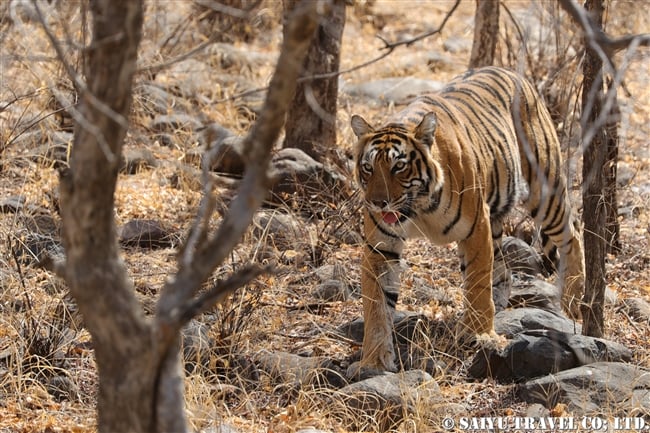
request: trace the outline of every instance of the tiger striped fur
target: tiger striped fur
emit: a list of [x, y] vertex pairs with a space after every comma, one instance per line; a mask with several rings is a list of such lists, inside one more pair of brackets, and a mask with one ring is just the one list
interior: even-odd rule
[[364, 218], [365, 248], [362, 269], [362, 291], [364, 308], [365, 330], [360, 368], [395, 371], [396, 367], [392, 335], [392, 319], [399, 291], [399, 265], [405, 239], [421, 235], [438, 244], [456, 241], [464, 280], [465, 307], [461, 331], [480, 337], [497, 338], [493, 327], [494, 310], [492, 287], [509, 281], [510, 276], [501, 254], [502, 220], [517, 202], [522, 201], [543, 233], [545, 254], [551, 258], [560, 253], [558, 271], [563, 289], [562, 307], [573, 317], [579, 317], [579, 304], [584, 284], [584, 256], [580, 234], [569, 204], [566, 181], [563, 175], [559, 142], [549, 114], [533, 86], [521, 76], [502, 68], [486, 67], [466, 72], [453, 80], [439, 92], [422, 95], [389, 119], [385, 126], [374, 128], [358, 115], [352, 117], [351, 126], [358, 139], [355, 171], [364, 196]]

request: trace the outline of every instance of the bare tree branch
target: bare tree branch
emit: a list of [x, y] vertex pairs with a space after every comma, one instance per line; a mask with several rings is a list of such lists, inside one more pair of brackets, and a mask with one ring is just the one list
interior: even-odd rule
[[[289, 28], [288, 36], [283, 42], [282, 48], [261, 115], [244, 141], [244, 157], [247, 161], [247, 170], [241, 182], [239, 190], [217, 232], [204, 242], [194, 242], [193, 251], [185, 251], [179, 258], [178, 273], [165, 285], [159, 301], [157, 318], [160, 330], [166, 333], [181, 328], [180, 306], [190, 301], [200, 286], [226, 257], [239, 241], [268, 190], [267, 167], [270, 160], [270, 153], [284, 123], [285, 114], [291, 100], [304, 58], [319, 21], [319, 17], [330, 9], [331, 1], [303, 1], [294, 11], [288, 24]], [[202, 218], [197, 218], [195, 225], [201, 223]], [[201, 228], [195, 227], [192, 231], [201, 232]]]
[[[460, 4], [460, 0], [456, 0], [455, 4], [451, 8], [444, 17], [442, 22], [436, 29], [430, 30], [410, 39], [406, 39], [401, 41], [389, 42], [380, 36], [376, 36], [385, 44], [381, 49], [387, 51], [372, 59], [352, 67], [335, 72], [322, 74], [309, 75], [298, 79], [298, 83], [320, 79], [329, 78], [353, 72], [362, 69], [379, 61], [387, 57], [397, 48], [401, 46], [409, 46], [419, 41], [436, 34], [441, 33], [447, 22]], [[219, 103], [237, 99], [257, 93], [269, 90], [269, 86], [248, 90], [229, 97], [216, 101]]]
[[[221, 31], [213, 34], [205, 41], [194, 48], [176, 57], [164, 62], [148, 66], [138, 69], [137, 73], [146, 73], [155, 74], [175, 64], [185, 60], [201, 52], [214, 43], [221, 37], [221, 34], [228, 29], [221, 29]], [[256, 1], [244, 10], [225, 5], [213, 0], [197, 0], [197, 4], [213, 10], [236, 18], [247, 19], [251, 18], [251, 12], [260, 4], [260, 0]]]
[[215, 284], [202, 294], [183, 305], [179, 306], [180, 311], [179, 315], [181, 323], [185, 324], [195, 317], [207, 311], [235, 290], [244, 286], [259, 276], [265, 274], [272, 272], [272, 266], [261, 266], [254, 264], [242, 268], [231, 275], [225, 280], [218, 280]]
[[607, 65], [611, 70], [615, 69], [612, 59], [613, 55], [618, 51], [630, 48], [632, 46], [650, 46], [650, 34], [628, 35], [612, 38], [596, 25], [585, 9], [578, 4], [575, 0], [558, 0], [561, 6], [583, 30], [585, 34], [585, 38], [589, 45]]

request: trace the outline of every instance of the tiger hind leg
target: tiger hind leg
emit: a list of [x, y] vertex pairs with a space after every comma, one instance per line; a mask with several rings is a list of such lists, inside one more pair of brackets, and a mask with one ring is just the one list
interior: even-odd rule
[[502, 247], [503, 217], [491, 217], [490, 221], [491, 227], [493, 250], [494, 254], [493, 263], [492, 288], [492, 295], [495, 306], [495, 311], [498, 312], [505, 309], [508, 304], [511, 292], [512, 284], [512, 275], [503, 253]]
[[545, 213], [534, 215], [535, 222], [541, 230], [546, 269], [557, 271], [559, 284], [562, 289], [562, 308], [572, 319], [581, 319], [580, 306], [584, 289], [584, 278], [585, 272], [584, 255], [581, 232], [578, 223], [575, 219], [569, 204], [567, 191], [563, 181], [560, 182], [555, 194], [548, 194], [544, 208], [550, 211]]

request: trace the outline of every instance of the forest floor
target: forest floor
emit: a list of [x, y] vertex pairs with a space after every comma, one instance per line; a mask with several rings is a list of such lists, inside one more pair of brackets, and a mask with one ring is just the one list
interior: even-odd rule
[[[69, 84], [38, 22], [24, 13], [13, 21], [6, 6], [0, 17], [0, 201], [17, 196], [25, 201], [0, 214], [0, 432], [94, 432], [97, 376], [90, 339], [63, 282], [36, 266], [35, 261], [20, 255], [21, 247], [34, 232], [33, 221], [46, 219], [57, 228], [58, 172], [44, 155], [51, 144], [70, 128], [57, 110], [54, 95], [69, 96]], [[246, 262], [272, 258], [280, 263], [277, 274], [260, 278], [211, 315], [210, 336], [228, 348], [209, 362], [222, 365], [230, 351], [249, 359], [264, 351], [326, 357], [345, 363], [360, 347], [336, 335], [336, 328], [361, 316], [361, 301], [357, 296], [312, 310], [314, 288], [318, 282], [314, 272], [326, 265], [339, 266], [350, 286], [358, 290], [361, 248], [354, 243], [334, 242], [324, 234], [332, 223], [359, 230], [359, 216], [347, 203], [317, 203], [330, 208], [329, 220], [312, 220], [301, 234], [263, 255], [260, 237], [249, 233], [225, 266], [215, 272], [215, 279]], [[250, 38], [213, 45], [193, 56], [197, 70], [179, 71], [172, 65], [154, 75], [147, 68], [190, 52], [218, 28], [199, 21], [189, 1], [158, 2], [148, 5], [136, 86], [152, 82], [178, 90], [167, 108], [169, 114], [179, 111], [217, 123], [241, 136], [248, 132], [260, 99], [237, 97], [242, 91], [267, 85], [281, 39], [281, 3], [268, 0], [259, 16], [248, 24]], [[619, 308], [622, 298], [650, 298], [650, 93], [648, 51], [631, 54], [619, 98], [621, 113], [618, 196], [621, 252], [607, 258], [606, 337], [632, 348], [635, 364], [650, 368], [650, 326], [633, 320]], [[312, 390], [289, 391], [266, 381], [254, 387], [216, 381], [201, 374], [190, 374], [186, 382], [186, 413], [194, 431], [293, 432], [309, 427], [344, 433], [346, 427], [324, 410]], [[552, 73], [560, 85], [548, 89], [560, 104], [559, 115], [574, 203], [580, 204], [580, 154], [576, 146], [577, 127], [570, 117], [579, 100], [576, 88], [565, 85], [578, 77], [576, 52], [543, 38], [560, 35], [575, 44], [578, 39], [567, 17], [548, 35], [541, 30], [557, 24], [558, 8], [539, 2], [508, 2], [498, 51], [499, 63], [516, 68], [523, 65], [539, 80]], [[385, 59], [341, 76], [341, 88], [384, 78], [413, 77], [444, 82], [466, 69], [472, 44], [474, 2], [462, 2], [441, 33], [396, 50]], [[437, 27], [454, 2], [385, 1], [350, 6], [342, 44], [341, 70], [346, 70], [382, 54], [383, 41], [406, 40]], [[201, 197], [200, 185], [179, 178], [174, 164], [162, 164], [119, 175], [115, 211], [118, 226], [137, 218], [160, 220], [181, 238], [192, 222]], [[407, 244], [399, 310], [413, 311], [439, 320], [452, 320], [462, 307], [461, 280], [454, 245], [435, 246], [421, 239]], [[472, 416], [526, 415], [527, 405], [516, 400], [512, 386], [488, 380], [473, 382], [466, 377], [467, 360], [442, 353], [431, 356], [444, 359], [447, 366], [436, 378], [446, 405], [460, 404]], [[174, 133], [167, 144], [151, 129], [152, 102], [137, 92], [126, 149], [148, 148], [157, 161], [189, 161], [190, 151], [198, 146], [196, 136], [184, 130]], [[122, 252], [145, 312], [152, 313], [159, 288], [175, 269], [175, 247], [156, 250], [125, 248]], [[355, 113], [373, 122], [382, 120], [399, 106], [341, 92], [337, 122], [339, 150], [348, 156], [355, 139], [348, 122]], [[650, 29], [650, 12], [634, 7], [635, 2], [614, 2], [608, 13], [608, 29], [612, 34], [643, 33]], [[439, 431], [439, 421], [418, 412], [406, 419], [397, 431]], [[453, 303], [419, 302], [416, 289], [425, 282], [448, 294]], [[520, 29], [530, 33], [529, 53], [525, 62], [517, 53], [516, 31], [509, 16], [519, 19]], [[60, 13], [75, 32], [81, 19], [73, 4]], [[65, 377], [66, 399], [52, 391], [52, 377]], [[226, 46], [249, 52], [248, 65], [224, 51]], [[62, 38], [62, 19], [53, 13], [50, 24]], [[554, 415], [571, 415], [556, 407]], [[56, 228], [45, 234], [56, 240]], [[300, 209], [282, 209], [299, 216]], [[301, 207], [313, 209], [315, 203], [304, 203]], [[217, 194], [232, 195], [226, 189]]]

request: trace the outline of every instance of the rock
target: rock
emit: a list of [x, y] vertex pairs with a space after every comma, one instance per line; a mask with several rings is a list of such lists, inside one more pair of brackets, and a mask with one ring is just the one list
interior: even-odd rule
[[329, 276], [324, 275], [320, 282], [314, 290], [313, 295], [316, 299], [322, 300], [327, 302], [338, 301], [344, 301], [350, 299], [352, 293], [345, 280], [345, 272], [342, 265], [337, 264], [332, 266], [331, 265]]
[[157, 160], [152, 152], [146, 148], [141, 147], [139, 148], [127, 148], [123, 149], [120, 166], [120, 171], [130, 175], [132, 175], [143, 169], [156, 167], [158, 164]]
[[165, 114], [156, 116], [151, 122], [150, 127], [154, 132], [163, 133], [176, 133], [180, 130], [188, 132], [193, 132], [203, 127], [203, 123], [198, 119], [192, 115], [181, 113], [174, 114]]
[[622, 300], [621, 305], [621, 310], [623, 311], [636, 321], [643, 323], [650, 323], [650, 304], [645, 300], [641, 298], [628, 298]]
[[133, 219], [125, 224], [122, 228], [119, 240], [120, 244], [127, 247], [138, 247], [151, 249], [164, 248], [170, 248], [174, 246], [177, 237], [171, 232], [160, 222], [156, 220], [144, 219]]
[[351, 299], [351, 292], [343, 281], [330, 279], [317, 285], [313, 292], [313, 296], [317, 299], [327, 302], [344, 301]]
[[191, 320], [181, 331], [182, 347], [186, 373], [191, 374], [201, 370], [210, 368], [211, 349], [214, 344], [213, 339], [209, 337], [209, 326], [196, 320]]
[[76, 384], [66, 375], [57, 375], [48, 379], [46, 386], [48, 392], [56, 401], [60, 402], [64, 400], [73, 401], [79, 400], [81, 397], [80, 391]]
[[64, 255], [64, 249], [59, 239], [51, 234], [43, 234], [31, 232], [26, 234], [16, 248], [18, 257], [22, 263], [28, 265], [37, 263], [48, 256], [55, 258], [62, 258]]
[[209, 159], [210, 170], [217, 173], [240, 177], [243, 176], [245, 169], [245, 162], [243, 156], [243, 144], [244, 138], [237, 136], [226, 136], [228, 137], [216, 138], [210, 149], [205, 156]]
[[259, 239], [266, 245], [272, 246], [281, 250], [298, 248], [310, 239], [309, 232], [306, 227], [305, 223], [301, 221], [294, 215], [270, 210], [263, 210], [256, 213], [253, 218], [252, 225], [252, 233], [255, 238]]
[[142, 104], [145, 111], [154, 114], [168, 114], [172, 108], [176, 106], [176, 96], [154, 83], [143, 83], [136, 86], [134, 90], [136, 98], [135, 100], [140, 102]]
[[195, 98], [203, 93], [213, 92], [211, 91], [214, 82], [214, 72], [209, 65], [199, 60], [193, 58], [189, 58], [173, 64], [168, 68], [156, 74], [155, 83], [165, 89], [181, 95], [186, 98]]
[[[407, 311], [397, 310], [394, 315], [393, 322], [393, 327], [395, 331], [395, 342], [398, 344], [404, 344], [416, 340], [416, 334], [425, 334], [434, 337], [440, 332], [445, 332], [449, 331], [449, 325], [438, 321], [434, 321], [423, 315]], [[359, 318], [339, 327], [337, 331], [342, 335], [356, 342], [362, 343], [364, 334], [364, 322], [363, 318]]]
[[68, 156], [69, 144], [72, 140], [72, 133], [59, 132], [59, 134], [70, 134], [70, 142], [53, 141], [39, 146], [34, 149], [30, 152], [30, 159], [40, 164], [47, 166], [51, 166], [56, 169], [62, 168], [68, 166]]
[[540, 279], [520, 278], [514, 277], [515, 282], [513, 285], [509, 301], [509, 306], [513, 308], [524, 308], [529, 307], [542, 309], [556, 314], [557, 315], [562, 315], [561, 300], [561, 294], [560, 289], [556, 286]]
[[527, 402], [541, 404], [548, 408], [553, 408], [559, 403], [565, 403], [570, 411], [576, 416], [596, 415], [609, 417], [645, 415], [650, 413], [650, 370], [639, 366], [616, 362], [599, 362], [548, 375], [541, 378], [529, 381], [519, 386], [518, 397]]
[[257, 353], [253, 361], [259, 369], [267, 374], [273, 383], [280, 385], [289, 385], [298, 389], [306, 387], [315, 387], [320, 388], [324, 387], [337, 389], [347, 384], [344, 373], [341, 369], [334, 364], [330, 359], [322, 357], [306, 357], [284, 352], [273, 352], [264, 351]]
[[440, 388], [430, 375], [420, 370], [412, 370], [401, 373], [386, 373], [347, 386], [337, 391], [336, 397], [330, 404], [329, 410], [336, 416], [340, 416], [351, 429], [365, 431], [379, 431], [383, 432], [397, 427], [401, 422], [406, 414], [412, 413], [424, 405], [439, 401], [440, 397]]
[[[228, 138], [235, 137], [235, 134], [230, 130], [215, 122], [213, 122], [206, 125], [204, 129], [201, 131], [200, 140], [201, 145], [207, 148], [213, 148], [221, 144], [224, 140]], [[240, 141], [244, 139], [240, 137]]]
[[315, 196], [320, 195], [327, 197], [341, 197], [349, 194], [350, 185], [342, 175], [330, 168], [316, 161], [300, 149], [294, 148], [285, 148], [278, 151], [272, 159], [269, 174], [272, 183], [271, 190], [271, 198], [273, 202], [290, 205], [292, 200], [304, 208], [304, 202], [313, 201]]
[[550, 416], [550, 410], [538, 403], [533, 403], [526, 409], [525, 416], [530, 417], [537, 418], [546, 417]]
[[[406, 371], [412, 369], [419, 369], [431, 374], [437, 374], [446, 369], [446, 365], [442, 362], [433, 358], [434, 345], [442, 339], [445, 335], [449, 335], [452, 325], [439, 321], [434, 321], [423, 315], [404, 311], [396, 311], [393, 320], [393, 342], [396, 348], [397, 362], [400, 368]], [[362, 317], [339, 327], [337, 332], [352, 340], [361, 344], [364, 336], [364, 321]], [[373, 369], [358, 369], [357, 362], [360, 358], [361, 352], [359, 351], [350, 358], [351, 365], [348, 369], [348, 376], [365, 378], [375, 376], [378, 372]]]
[[33, 215], [24, 215], [24, 224], [26, 229], [32, 232], [42, 235], [48, 235], [59, 239], [60, 227], [60, 221], [52, 216], [48, 213], [37, 213]]
[[327, 235], [335, 241], [341, 244], [354, 245], [359, 245], [363, 243], [363, 237], [359, 232], [360, 227], [354, 224], [354, 220], [349, 223], [343, 223], [342, 225], [336, 226], [329, 225], [326, 230]]
[[295, 433], [330, 433], [332, 432], [313, 428], [305, 428], [307, 429], [303, 429], [297, 430], [297, 432]]
[[438, 81], [428, 80], [411, 77], [395, 77], [366, 82], [355, 84], [347, 83], [343, 85], [341, 91], [351, 96], [357, 97], [361, 96], [381, 102], [403, 102], [413, 97], [423, 93], [437, 91], [443, 88], [444, 84]]
[[[511, 275], [509, 276], [495, 285], [494, 283], [492, 286], [492, 297], [495, 309], [495, 313], [505, 310], [508, 305], [512, 289], [513, 279]], [[502, 267], [503, 265], [496, 262], [495, 261], [495, 266]], [[494, 272], [497, 273], [496, 267]]]
[[606, 287], [605, 292], [605, 305], [610, 306], [616, 305], [618, 302], [618, 294], [613, 290], [608, 287]]
[[504, 236], [502, 243], [502, 250], [504, 259], [508, 268], [513, 273], [522, 273], [533, 276], [543, 273], [544, 269], [542, 256], [531, 246], [521, 239], [509, 236]]
[[232, 425], [223, 422], [219, 422], [219, 424], [215, 426], [211, 426], [201, 430], [199, 433], [243, 433], [243, 431]]
[[628, 186], [634, 179], [638, 173], [638, 169], [631, 164], [627, 163], [623, 161], [617, 161], [616, 176], [616, 183], [619, 188], [624, 188]]
[[17, 213], [23, 209], [26, 202], [26, 197], [21, 195], [16, 195], [3, 198], [0, 202], [0, 213]]
[[494, 319], [495, 331], [499, 334], [509, 338], [527, 330], [537, 330], [548, 329], [573, 334], [577, 334], [581, 333], [581, 325], [559, 314], [539, 309], [526, 307], [506, 310], [500, 312], [496, 314]]
[[595, 362], [606, 361], [631, 361], [632, 354], [629, 349], [615, 342], [591, 337], [549, 330], [525, 331], [515, 336], [508, 346], [502, 349], [481, 349], [474, 358], [468, 372], [471, 377], [480, 378], [491, 377], [502, 382], [518, 382], [556, 372], [570, 369]]
[[252, 71], [258, 67], [267, 65], [273, 63], [278, 59], [276, 54], [251, 50], [249, 46], [245, 48], [239, 48], [231, 44], [225, 43], [214, 43], [207, 48], [207, 52], [210, 54], [210, 58], [219, 62], [219, 68], [224, 70], [228, 69], [232, 69], [240, 73], [243, 68], [248, 68]]
[[443, 46], [444, 50], [452, 54], [456, 54], [464, 52], [471, 51], [472, 45], [472, 40], [464, 37], [450, 37], [443, 42]]

